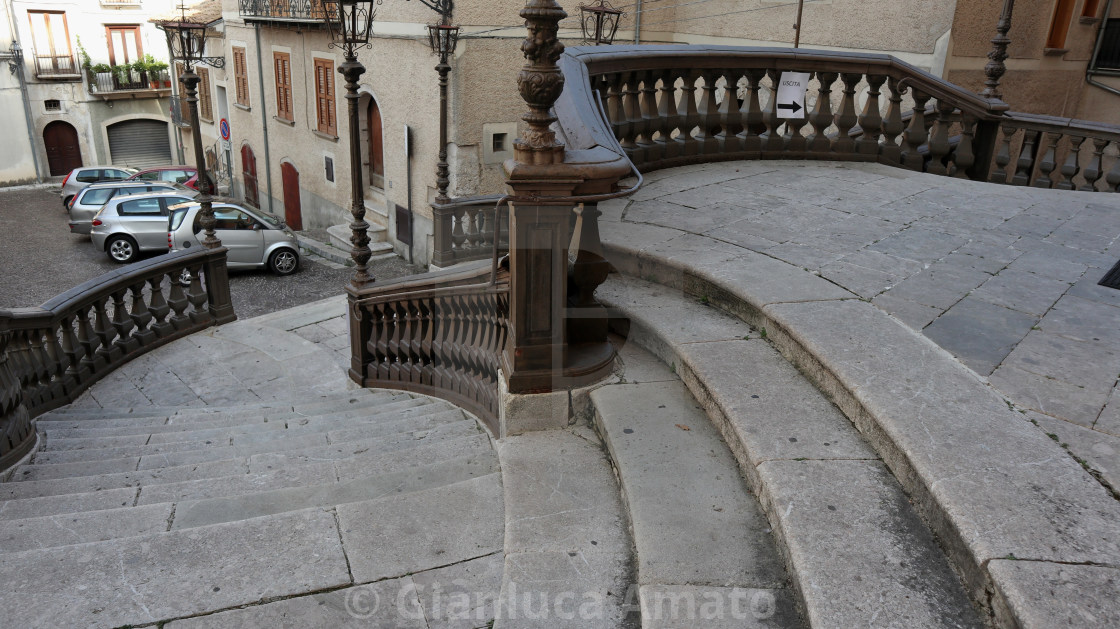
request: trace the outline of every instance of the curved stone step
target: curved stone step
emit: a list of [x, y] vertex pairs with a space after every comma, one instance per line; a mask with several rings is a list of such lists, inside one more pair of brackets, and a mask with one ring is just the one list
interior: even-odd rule
[[638, 603], [631, 598], [632, 549], [626, 517], [612, 469], [598, 437], [586, 427], [568, 429], [537, 432], [502, 439], [497, 443], [503, 478], [505, 509], [505, 560], [498, 614], [493, 629], [586, 629], [636, 627], [637, 614], [627, 612]]
[[[843, 414], [757, 333], [745, 328], [743, 322], [668, 288], [616, 275], [600, 291], [601, 298], [629, 316], [630, 340], [653, 350], [689, 387], [731, 448], [750, 487], [757, 494], [774, 529], [810, 626], [980, 627], [982, 623], [943, 552], [908, 501], [901, 487]], [[652, 413], [645, 405], [668, 385], [651, 383], [643, 395], [634, 396], [630, 406]], [[609, 397], [616, 386], [593, 392], [593, 399]], [[615, 400], [612, 405], [620, 415], [628, 412], [624, 400]]]

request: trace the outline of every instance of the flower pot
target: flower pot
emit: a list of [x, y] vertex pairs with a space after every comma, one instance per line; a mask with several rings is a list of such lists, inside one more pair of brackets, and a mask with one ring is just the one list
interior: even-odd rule
[[171, 86], [171, 81], [169, 80], [164, 80], [163, 82], [163, 86], [166, 88], [170, 88]]
[[150, 84], [150, 88], [154, 90], [159, 89], [160, 87], [160, 83], [157, 79], [156, 81], [151, 81]]

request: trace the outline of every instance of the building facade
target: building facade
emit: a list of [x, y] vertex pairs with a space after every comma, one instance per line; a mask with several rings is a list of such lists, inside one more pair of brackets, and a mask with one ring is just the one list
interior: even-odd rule
[[167, 69], [168, 52], [163, 34], [147, 22], [152, 15], [173, 10], [174, 0], [5, 0], [0, 29], [0, 44], [13, 70], [0, 78], [0, 112], [10, 127], [11, 142], [0, 157], [0, 186], [31, 182], [63, 175], [80, 165], [111, 164], [141, 167], [179, 162], [178, 137], [170, 120], [169, 107], [173, 89]]

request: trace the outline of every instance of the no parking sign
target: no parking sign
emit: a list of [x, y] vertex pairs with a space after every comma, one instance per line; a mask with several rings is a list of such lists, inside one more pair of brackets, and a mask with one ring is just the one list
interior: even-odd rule
[[219, 123], [219, 130], [221, 138], [226, 141], [230, 141], [230, 127], [227, 118], [222, 118]]

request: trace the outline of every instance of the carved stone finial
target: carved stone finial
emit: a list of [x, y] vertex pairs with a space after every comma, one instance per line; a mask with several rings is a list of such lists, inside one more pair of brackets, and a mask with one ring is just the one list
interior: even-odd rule
[[1006, 34], [1010, 31], [1014, 0], [1004, 0], [1002, 11], [996, 28], [997, 34], [991, 41], [993, 48], [987, 55], [990, 61], [985, 65], [986, 86], [980, 95], [989, 98], [1003, 99], [999, 88], [999, 83], [1001, 78], [1006, 71], [1004, 61], [1008, 58], [1007, 49], [1012, 40]]
[[568, 15], [554, 0], [528, 0], [520, 14], [525, 20], [528, 34], [521, 48], [527, 62], [518, 75], [518, 90], [531, 110], [522, 116], [528, 127], [514, 144], [516, 161], [533, 164], [548, 164], [562, 162], [564, 146], [558, 142], [550, 126], [556, 119], [549, 111], [562, 92], [565, 79], [556, 64], [565, 47], [558, 40], [558, 22]]

